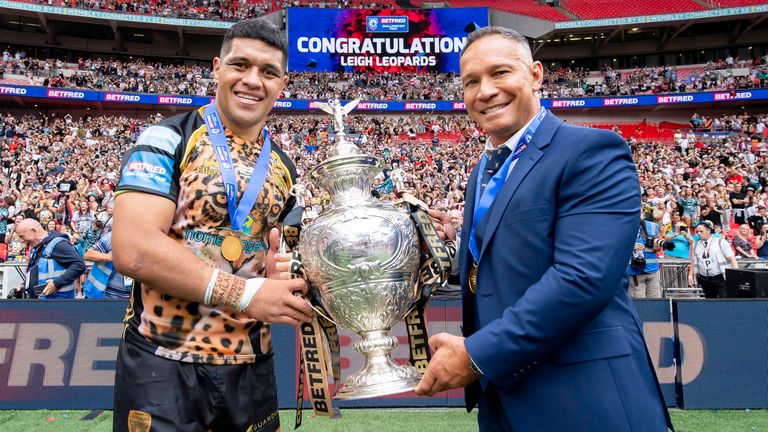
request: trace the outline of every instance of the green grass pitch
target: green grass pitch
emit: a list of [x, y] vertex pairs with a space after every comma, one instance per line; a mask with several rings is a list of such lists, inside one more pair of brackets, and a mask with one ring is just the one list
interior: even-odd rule
[[[468, 414], [461, 409], [343, 409], [341, 419], [311, 418], [311, 412], [304, 410], [303, 426], [298, 430], [308, 432], [377, 432], [381, 431], [404, 432], [460, 432], [477, 430], [476, 413]], [[105, 411], [91, 420], [81, 420], [91, 412], [80, 410], [29, 410], [0, 410], [0, 431], [7, 432], [53, 431], [60, 432], [106, 432], [111, 431], [112, 417], [111, 412]], [[768, 410], [672, 410], [671, 415], [677, 432], [768, 432]], [[294, 411], [285, 410], [280, 413], [282, 431], [293, 431], [294, 419]]]

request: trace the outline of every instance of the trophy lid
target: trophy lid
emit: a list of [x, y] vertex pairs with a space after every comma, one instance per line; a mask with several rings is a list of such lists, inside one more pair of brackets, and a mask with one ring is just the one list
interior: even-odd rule
[[333, 196], [343, 196], [345, 202], [360, 199], [369, 199], [374, 177], [384, 168], [379, 158], [363, 153], [356, 144], [347, 140], [344, 130], [345, 120], [348, 114], [361, 100], [356, 99], [342, 106], [340, 100], [332, 99], [326, 103], [322, 102], [316, 103], [319, 108], [333, 116], [333, 122], [336, 133], [333, 146], [328, 151], [329, 158], [322, 162], [310, 172], [310, 178], [317, 182]]

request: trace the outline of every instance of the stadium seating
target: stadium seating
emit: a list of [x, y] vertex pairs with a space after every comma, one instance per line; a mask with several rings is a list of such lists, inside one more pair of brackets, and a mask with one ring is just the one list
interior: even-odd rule
[[[626, 138], [632, 137], [640, 139], [669, 144], [673, 142], [675, 130], [671, 129], [664, 129], [655, 124], [641, 123], [631, 123], [619, 124], [620, 135]], [[614, 124], [583, 124], [586, 126], [602, 129], [613, 130]]]
[[545, 20], [558, 22], [571, 20], [570, 18], [553, 7], [540, 5], [537, 0], [490, 0], [483, 2], [479, 2], [476, 0], [451, 0], [450, 5], [454, 7], [475, 7], [484, 6], [516, 14], [525, 15]]
[[562, 5], [565, 9], [582, 19], [597, 19], [619, 17], [653, 15], [703, 10], [708, 8], [693, 0], [657, 0], [630, 2], [618, 2], [614, 0], [563, 0]]

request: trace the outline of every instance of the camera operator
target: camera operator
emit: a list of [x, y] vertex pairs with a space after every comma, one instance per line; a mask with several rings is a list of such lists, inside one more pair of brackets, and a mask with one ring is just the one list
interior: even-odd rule
[[733, 251], [727, 241], [723, 237], [714, 236], [715, 226], [709, 221], [703, 221], [695, 229], [700, 238], [694, 245], [689, 270], [688, 281], [690, 286], [695, 286], [696, 280], [702, 288], [706, 298], [722, 298], [726, 297], [725, 271], [727, 262], [735, 269], [739, 267]]
[[641, 222], [634, 248], [632, 258], [628, 268], [629, 282], [630, 280], [629, 289], [630, 295], [634, 298], [661, 298], [662, 294], [660, 282], [659, 266], [656, 252], [660, 251], [665, 242], [663, 238], [659, 238], [659, 227], [657, 223], [644, 219], [641, 212]]
[[74, 248], [70, 245], [65, 236], [56, 232], [47, 233], [37, 220], [31, 219], [23, 219], [16, 228], [17, 235], [33, 247], [31, 251], [27, 268], [26, 289], [30, 297], [35, 297], [57, 299], [75, 299], [75, 282], [85, 271], [85, 263]]

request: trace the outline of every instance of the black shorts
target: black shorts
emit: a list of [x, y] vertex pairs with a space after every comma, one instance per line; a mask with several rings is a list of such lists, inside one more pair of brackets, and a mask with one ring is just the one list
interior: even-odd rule
[[113, 430], [118, 432], [173, 431], [231, 431], [266, 432], [279, 431], [279, 416], [272, 354], [263, 356], [256, 363], [236, 365], [214, 365], [180, 362], [164, 358], [152, 353], [123, 338], [118, 353], [115, 389]]

